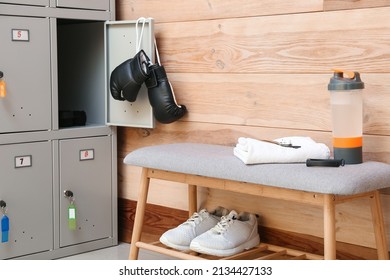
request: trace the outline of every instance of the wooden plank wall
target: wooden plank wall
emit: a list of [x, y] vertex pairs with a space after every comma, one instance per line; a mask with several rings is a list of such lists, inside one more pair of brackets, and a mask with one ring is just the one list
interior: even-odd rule
[[[170, 125], [157, 124], [155, 129], [119, 128], [119, 196], [124, 200], [136, 201], [140, 168], [125, 166], [121, 162], [127, 153], [139, 147], [163, 143], [184, 142], [195, 142], [234, 145], [240, 136], [267, 139], [293, 135], [308, 136], [331, 147], [331, 129], [329, 97], [327, 86], [333, 68], [359, 71], [366, 86], [364, 94], [364, 160], [376, 160], [390, 163], [390, 0], [296, 0], [292, 1], [272, 0], [202, 0], [186, 1], [164, 0], [117, 0], [117, 20], [136, 19], [141, 16], [154, 18], [157, 42], [162, 62], [166, 69], [178, 102], [186, 105], [190, 113], [181, 120]], [[201, 190], [201, 202], [209, 208], [218, 205], [260, 213], [263, 227], [318, 237], [322, 235], [322, 210], [296, 204], [256, 198], [213, 190]], [[362, 201], [358, 203], [350, 203], [337, 207], [338, 241], [374, 248], [374, 239], [370, 222], [368, 202]], [[154, 181], [150, 193], [149, 203], [175, 209], [187, 209], [186, 188], [168, 182]], [[390, 191], [384, 190], [382, 197], [384, 206], [387, 231], [390, 234]], [[120, 209], [122, 224], [132, 218]]]

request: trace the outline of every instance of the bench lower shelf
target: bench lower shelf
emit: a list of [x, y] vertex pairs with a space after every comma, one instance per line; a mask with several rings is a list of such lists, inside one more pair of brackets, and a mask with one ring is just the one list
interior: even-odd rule
[[238, 254], [222, 258], [214, 256], [202, 254], [189, 250], [187, 251], [179, 251], [167, 247], [158, 241], [151, 243], [145, 243], [140, 241], [135, 244], [137, 248], [151, 251], [175, 258], [186, 260], [324, 260], [323, 256], [314, 254], [306, 253], [302, 251], [290, 249], [266, 243], [261, 243], [257, 246], [249, 250], [246, 250]]

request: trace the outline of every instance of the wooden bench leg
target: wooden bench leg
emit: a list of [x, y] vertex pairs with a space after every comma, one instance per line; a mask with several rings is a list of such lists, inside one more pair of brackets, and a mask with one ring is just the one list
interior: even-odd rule
[[144, 219], [148, 193], [150, 179], [147, 175], [148, 169], [143, 167], [141, 177], [140, 187], [137, 204], [133, 229], [130, 249], [129, 258], [130, 260], [134, 260], [138, 259], [139, 248], [135, 245], [141, 238], [142, 230]]
[[197, 206], [197, 186], [195, 185], [188, 185], [188, 203], [189, 217], [191, 217], [193, 213], [198, 211]]
[[376, 244], [378, 255], [378, 259], [383, 260], [388, 260], [389, 258], [387, 241], [387, 237], [385, 229], [385, 226], [381, 204], [379, 191], [375, 191], [373, 196], [371, 198], [371, 209], [375, 236]]
[[335, 205], [334, 196], [330, 194], [326, 194], [324, 197], [324, 260], [332, 260], [336, 259], [336, 226], [335, 209]]

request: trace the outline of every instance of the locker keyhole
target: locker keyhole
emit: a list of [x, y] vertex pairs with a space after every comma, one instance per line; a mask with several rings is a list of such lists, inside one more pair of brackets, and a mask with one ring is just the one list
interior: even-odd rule
[[74, 195], [72, 191], [68, 190], [65, 190], [64, 192], [64, 196], [68, 198], [73, 198]]

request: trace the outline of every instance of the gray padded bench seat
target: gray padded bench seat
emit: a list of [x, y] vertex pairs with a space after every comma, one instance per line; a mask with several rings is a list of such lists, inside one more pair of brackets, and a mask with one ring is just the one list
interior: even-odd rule
[[[190, 143], [177, 143], [144, 147], [129, 153], [124, 160], [124, 164], [142, 167], [141, 181], [131, 242], [129, 259], [137, 259], [140, 248], [146, 249], [184, 259], [197, 259], [202, 258], [191, 253], [175, 252], [170, 249], [141, 242], [142, 229], [149, 187], [150, 179], [159, 179], [188, 184], [189, 216], [197, 210], [197, 186], [219, 189], [248, 194], [309, 204], [323, 207], [324, 219], [324, 255], [321, 259], [336, 259], [336, 227], [335, 208], [336, 204], [363, 197], [370, 199], [373, 225], [379, 259], [389, 259], [385, 228], [379, 190], [390, 186], [390, 165], [378, 162], [366, 162], [359, 164], [340, 167], [307, 167], [303, 163], [283, 164], [266, 164], [246, 165], [233, 154], [233, 147], [217, 145]], [[297, 253], [290, 250], [292, 255]]]
[[348, 165], [336, 168], [326, 167], [308, 167], [304, 164], [264, 164], [246, 165], [233, 154], [233, 147], [217, 145], [185, 143], [152, 146], [141, 148], [127, 155], [124, 160], [125, 164], [169, 171], [244, 182], [304, 191], [327, 194], [348, 195], [362, 193], [383, 188], [390, 187], [390, 165], [378, 162], [366, 162], [362, 164]]

